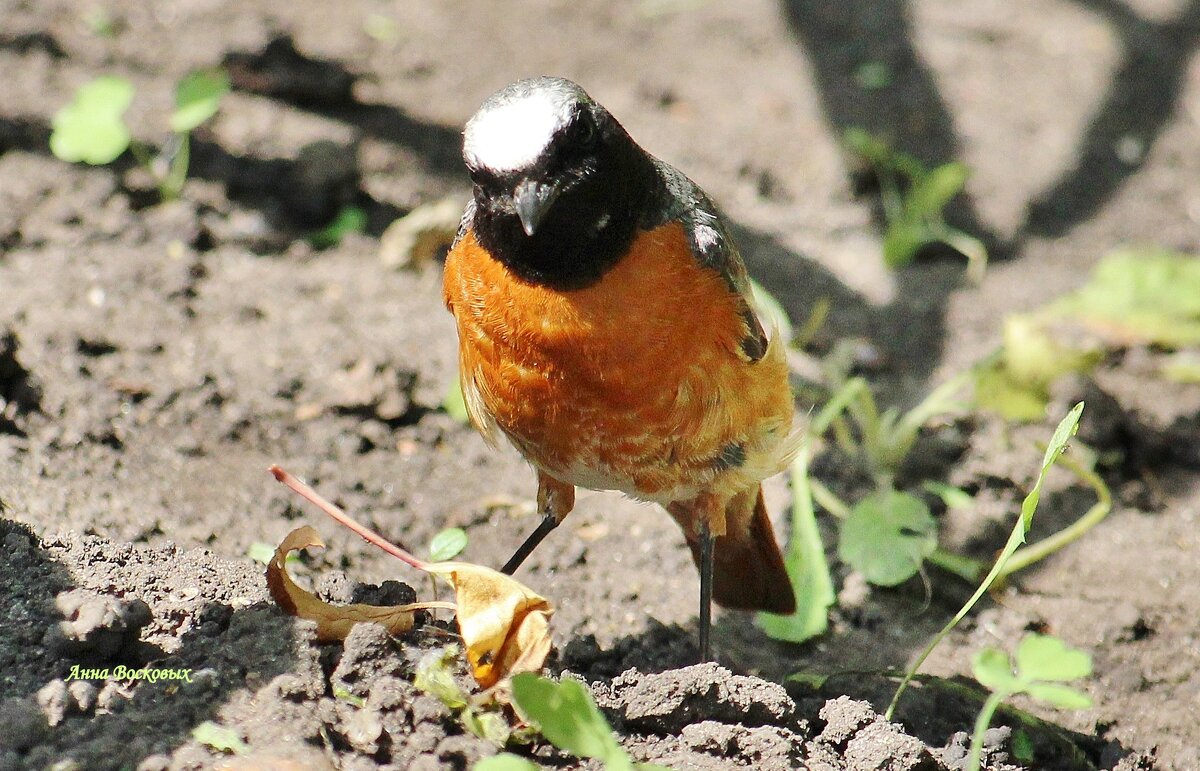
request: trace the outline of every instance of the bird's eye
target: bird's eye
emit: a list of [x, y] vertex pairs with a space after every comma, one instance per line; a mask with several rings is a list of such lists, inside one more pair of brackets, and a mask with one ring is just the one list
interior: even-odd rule
[[576, 134], [576, 141], [581, 147], [590, 148], [596, 144], [598, 137], [598, 133], [594, 123], [586, 118], [582, 118], [577, 121]]

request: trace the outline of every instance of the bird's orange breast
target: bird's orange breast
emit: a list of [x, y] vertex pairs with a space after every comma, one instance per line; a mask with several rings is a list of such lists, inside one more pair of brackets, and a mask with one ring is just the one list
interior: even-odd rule
[[467, 233], [446, 258], [444, 296], [458, 323], [463, 389], [534, 464], [564, 481], [586, 487], [618, 490], [649, 499], [668, 499], [710, 483], [728, 462], [728, 447], [753, 448], [789, 427], [792, 407], [784, 366], [766, 359], [751, 364], [738, 349], [748, 331], [738, 297], [718, 272], [704, 267], [693, 258], [685, 232], [677, 223], [638, 233], [628, 253], [595, 284], [578, 290], [561, 290], [519, 279]]

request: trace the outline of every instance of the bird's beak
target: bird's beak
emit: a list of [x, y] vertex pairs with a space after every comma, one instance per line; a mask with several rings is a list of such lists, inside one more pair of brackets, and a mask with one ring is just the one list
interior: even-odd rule
[[559, 195], [560, 189], [557, 185], [525, 179], [514, 189], [513, 198], [516, 212], [521, 222], [523, 229], [527, 236], [532, 236], [540, 223]]

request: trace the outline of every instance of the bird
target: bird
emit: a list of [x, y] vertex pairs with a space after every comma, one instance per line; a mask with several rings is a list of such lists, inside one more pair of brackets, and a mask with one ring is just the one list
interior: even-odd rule
[[444, 265], [443, 298], [458, 327], [460, 385], [470, 421], [493, 446], [506, 436], [536, 471], [539, 524], [501, 570], [511, 575], [574, 507], [576, 488], [618, 491], [635, 499], [661, 504], [680, 526], [700, 574], [699, 647], [701, 661], [711, 660], [711, 605], [789, 615], [796, 609], [793, 588], [763, 500], [762, 481], [787, 467], [803, 442], [795, 426], [784, 343], [777, 332], [768, 337], [756, 313], [748, 274], [725, 220], [708, 196], [684, 174], [640, 148], [611, 113], [571, 80], [545, 76], [515, 81], [489, 96], [464, 127], [462, 156], [474, 190]]

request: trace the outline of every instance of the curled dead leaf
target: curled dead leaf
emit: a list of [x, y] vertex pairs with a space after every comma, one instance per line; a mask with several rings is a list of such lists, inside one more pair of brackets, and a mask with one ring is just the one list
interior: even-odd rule
[[[445, 577], [455, 589], [457, 603], [428, 603], [390, 608], [363, 605], [331, 606], [295, 585], [282, 567], [288, 551], [322, 544], [311, 526], [297, 529], [279, 546], [268, 568], [268, 583], [273, 597], [287, 612], [318, 621], [319, 639], [343, 639], [354, 622], [371, 621], [386, 625], [387, 612], [409, 611], [406, 630], [412, 626], [411, 611], [419, 608], [448, 607], [456, 609], [459, 628], [473, 676], [483, 688], [489, 688], [520, 672], [540, 672], [551, 648], [549, 620], [554, 610], [548, 601], [509, 576], [485, 567], [463, 562], [424, 562], [361, 524], [285, 470], [273, 465], [269, 471], [280, 481], [350, 530], [416, 569]], [[396, 622], [403, 624], [406, 618], [398, 615]], [[322, 637], [322, 629], [327, 629], [330, 637]], [[305, 612], [294, 610], [302, 604]]]
[[489, 688], [516, 673], [541, 671], [551, 647], [548, 622], [554, 610], [549, 602], [509, 576], [482, 566], [461, 562], [442, 562], [427, 565], [426, 569], [431, 573], [442, 575], [454, 586], [457, 600], [457, 620], [473, 676], [482, 687]]
[[272, 598], [288, 614], [317, 622], [317, 639], [322, 642], [344, 640], [356, 623], [369, 622], [381, 624], [392, 634], [401, 634], [412, 629], [415, 619], [414, 611], [447, 605], [443, 603], [420, 603], [396, 606], [376, 606], [358, 603], [344, 606], [329, 604], [297, 585], [286, 571], [285, 564], [287, 556], [290, 552], [311, 547], [324, 547], [323, 543], [313, 527], [303, 526], [292, 531], [277, 548], [266, 569], [266, 579]]

